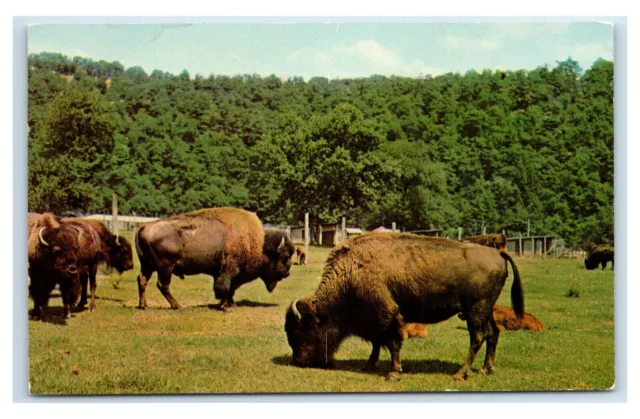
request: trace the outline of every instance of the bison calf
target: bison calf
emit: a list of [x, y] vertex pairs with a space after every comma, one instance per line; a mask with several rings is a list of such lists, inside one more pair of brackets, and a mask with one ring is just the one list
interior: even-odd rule
[[524, 299], [519, 274], [513, 261], [507, 253], [479, 245], [399, 233], [380, 233], [349, 239], [331, 252], [324, 270], [321, 283], [314, 295], [295, 300], [286, 312], [285, 329], [295, 365], [307, 367], [328, 367], [333, 365], [333, 357], [341, 342], [352, 334], [372, 343], [373, 349], [366, 367], [375, 368], [382, 345], [390, 350], [392, 363], [388, 379], [399, 379], [401, 370], [400, 351], [406, 333], [404, 329], [405, 323], [439, 323], [461, 312], [466, 317], [470, 338], [470, 347], [467, 357], [455, 376], [458, 380], [465, 379], [480, 347], [486, 340], [487, 349], [482, 373], [493, 372], [499, 330], [492, 316], [492, 309], [501, 292], [508, 274], [507, 263], [511, 264], [514, 276], [511, 292], [512, 304], [518, 317], [522, 318], [524, 311]]
[[299, 245], [296, 249], [296, 254], [298, 262], [298, 265], [306, 265], [306, 258], [307, 260], [305, 248]]

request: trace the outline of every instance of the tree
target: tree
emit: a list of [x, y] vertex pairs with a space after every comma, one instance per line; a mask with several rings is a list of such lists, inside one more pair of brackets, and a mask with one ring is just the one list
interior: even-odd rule
[[47, 106], [38, 135], [31, 150], [29, 178], [30, 182], [29, 208], [35, 211], [50, 211], [61, 214], [67, 211], [85, 211], [99, 195], [99, 186], [94, 181], [96, 173], [100, 173], [114, 146], [114, 116], [103, 98], [95, 92], [70, 89], [61, 93]]

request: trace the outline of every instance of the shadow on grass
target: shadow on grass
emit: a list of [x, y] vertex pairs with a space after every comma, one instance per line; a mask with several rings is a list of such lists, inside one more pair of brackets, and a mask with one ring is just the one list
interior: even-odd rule
[[275, 307], [279, 306], [279, 304], [273, 303], [269, 303], [257, 302], [244, 299], [237, 302], [236, 301], [236, 306], [241, 307]]
[[[41, 321], [47, 323], [63, 326], [67, 326], [67, 322], [63, 315], [63, 307], [49, 307], [46, 311], [46, 316], [43, 318], [32, 318], [32, 310], [29, 311], [29, 321]], [[73, 314], [84, 311], [84, 309], [77, 307], [71, 307], [71, 313], [72, 313], [71, 317], [73, 318], [77, 317]]]
[[117, 298], [103, 297], [97, 296], [96, 294], [96, 300], [110, 301], [115, 302], [124, 302], [125, 300]]
[[[432, 359], [426, 360], [409, 360], [401, 360], [403, 370], [403, 374], [435, 374], [452, 375], [456, 373], [461, 365], [456, 363]], [[390, 368], [390, 361], [380, 361], [375, 370], [363, 370], [366, 364], [366, 359], [360, 360], [341, 360], [335, 361], [335, 367], [331, 370], [355, 372], [372, 375], [386, 375]], [[291, 356], [278, 356], [271, 359], [274, 364], [295, 367], [292, 362]]]
[[[244, 299], [235, 303], [235, 307], [276, 307], [280, 304], [257, 302]], [[220, 307], [221, 307], [221, 303], [213, 303], [211, 304], [203, 304], [192, 306], [188, 306], [194, 308], [208, 308], [214, 310], [222, 311]]]

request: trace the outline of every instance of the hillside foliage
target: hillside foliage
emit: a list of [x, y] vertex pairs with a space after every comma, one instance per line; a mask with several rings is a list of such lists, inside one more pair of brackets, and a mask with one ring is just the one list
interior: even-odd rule
[[299, 224], [308, 210], [313, 223], [335, 222], [345, 215], [349, 223], [368, 228], [395, 223], [403, 230], [440, 228], [451, 235], [461, 225], [468, 234], [506, 230], [508, 235], [526, 231], [529, 219], [532, 234], [556, 234], [575, 247], [594, 242], [613, 242], [613, 62], [598, 60], [585, 72], [571, 59], [530, 71], [480, 71], [419, 78], [373, 76], [355, 79], [299, 78], [281, 79], [274, 75], [192, 76], [185, 70], [178, 76], [154, 69], [150, 74], [140, 67], [125, 68], [119, 63], [67, 57], [55, 52], [29, 55], [29, 211], [64, 213], [110, 212], [112, 191], [118, 195], [120, 212], [160, 217], [207, 207], [230, 205], [255, 211], [264, 222]]

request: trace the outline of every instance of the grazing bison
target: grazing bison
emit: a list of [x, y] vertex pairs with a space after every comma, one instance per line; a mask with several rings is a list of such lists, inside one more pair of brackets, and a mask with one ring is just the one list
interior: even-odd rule
[[202, 210], [149, 223], [140, 229], [136, 236], [136, 248], [141, 264], [141, 271], [138, 277], [139, 293], [139, 308], [146, 308], [145, 290], [152, 273], [158, 271], [158, 287], [173, 309], [177, 309], [181, 307], [171, 294], [169, 290], [172, 273], [183, 279], [185, 275], [208, 274], [214, 278], [214, 296], [221, 301], [220, 308], [227, 311], [234, 305], [233, 294], [242, 285], [259, 277], [263, 280], [268, 291], [272, 292], [279, 281], [288, 276], [294, 249], [291, 238], [285, 230], [264, 230], [261, 222], [254, 213], [235, 208], [223, 207]]
[[[525, 330], [537, 332], [541, 332], [544, 331], [544, 327], [539, 319], [525, 312], [523, 318], [521, 319], [517, 317], [513, 309], [505, 306], [495, 305], [493, 309], [493, 316], [499, 329], [502, 330]], [[459, 317], [461, 320], [465, 320], [464, 316], [460, 313]]]
[[519, 318], [524, 314], [524, 299], [519, 274], [513, 261], [507, 253], [473, 244], [401, 233], [381, 233], [365, 235], [345, 241], [331, 252], [324, 270], [322, 280], [314, 295], [295, 300], [286, 312], [285, 329], [295, 365], [307, 367], [329, 367], [333, 365], [333, 355], [345, 338], [354, 335], [371, 342], [373, 349], [366, 368], [375, 368], [381, 346], [387, 347], [391, 353], [392, 367], [387, 379], [399, 379], [401, 370], [400, 356], [405, 322], [426, 323], [439, 323], [461, 312], [466, 316], [471, 343], [468, 355], [454, 378], [460, 380], [466, 378], [476, 355], [483, 342], [487, 340], [487, 350], [482, 373], [492, 373], [499, 331], [492, 315], [492, 309], [505, 283], [508, 274], [507, 261], [511, 264], [514, 274], [511, 296], [512, 304]]
[[60, 288], [64, 307], [63, 315], [65, 319], [70, 317], [70, 308], [77, 303], [80, 293], [80, 283], [78, 277], [78, 253], [80, 244], [83, 240], [81, 231], [68, 222], [57, 220], [53, 214], [44, 213], [36, 222], [29, 234], [28, 243], [29, 276], [30, 278], [29, 293], [34, 302], [34, 308], [32, 314], [34, 318], [44, 318], [50, 295], [57, 284]]
[[298, 265], [306, 265], [306, 255], [305, 248], [301, 246], [298, 246], [296, 249], [296, 254], [298, 262]]
[[499, 250], [506, 251], [507, 247], [507, 241], [506, 237], [502, 232], [497, 234], [485, 234], [466, 238], [462, 241], [467, 242], [474, 243], [489, 247], [495, 248]]
[[[79, 304], [80, 308], [86, 306], [87, 300], [87, 289], [90, 284], [91, 296], [91, 301], [89, 305], [89, 311], [93, 311], [95, 308], [96, 277], [99, 264], [105, 263], [110, 268], [115, 268], [118, 273], [133, 269], [132, 245], [123, 237], [113, 235], [104, 224], [98, 221], [79, 218], [66, 219], [66, 220], [85, 232], [87, 238], [84, 244], [81, 248], [80, 260], [85, 263], [81, 263], [79, 277], [82, 288], [82, 294]], [[91, 238], [90, 243], [88, 238]]]
[[607, 262], [611, 261], [611, 269], [614, 270], [614, 249], [612, 246], [605, 244], [601, 244], [599, 245], [590, 247], [588, 256], [584, 259], [584, 263], [587, 270], [593, 270], [599, 265], [601, 265], [603, 271], [606, 268]]

